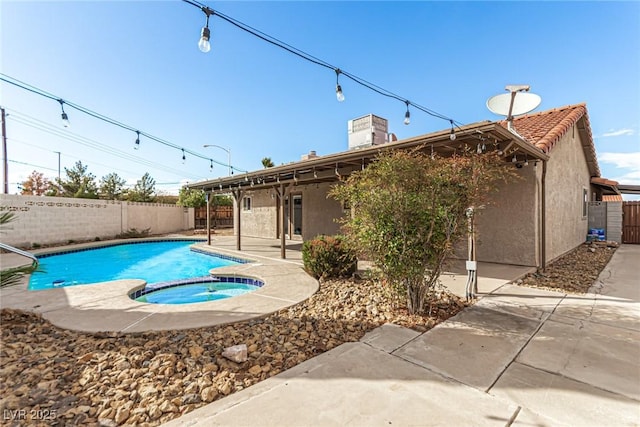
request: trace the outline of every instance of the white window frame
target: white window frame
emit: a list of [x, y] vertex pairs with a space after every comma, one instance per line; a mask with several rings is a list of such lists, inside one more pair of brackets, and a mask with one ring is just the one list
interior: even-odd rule
[[586, 219], [588, 216], [588, 211], [589, 195], [589, 191], [587, 188], [583, 187], [582, 198], [583, 198], [582, 203], [582, 219]]
[[252, 210], [252, 200], [251, 196], [245, 196], [244, 198], [243, 196], [242, 207], [242, 211], [245, 212], [251, 212]]

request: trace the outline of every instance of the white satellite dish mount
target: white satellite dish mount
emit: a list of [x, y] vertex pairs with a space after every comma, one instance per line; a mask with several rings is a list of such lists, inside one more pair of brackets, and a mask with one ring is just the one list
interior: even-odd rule
[[512, 125], [513, 117], [525, 114], [533, 110], [539, 106], [541, 102], [541, 96], [528, 92], [531, 86], [527, 85], [507, 85], [504, 89], [510, 93], [496, 95], [488, 99], [486, 104], [488, 109], [495, 114], [505, 116], [507, 121], [507, 127], [510, 131], [515, 132]]

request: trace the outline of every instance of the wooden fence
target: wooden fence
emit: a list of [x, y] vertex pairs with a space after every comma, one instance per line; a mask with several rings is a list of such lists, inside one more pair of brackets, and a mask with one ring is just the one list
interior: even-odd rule
[[[210, 209], [210, 225], [212, 229], [219, 228], [233, 228], [233, 206], [211, 206]], [[205, 207], [195, 208], [195, 229], [206, 229], [206, 205]]]
[[622, 239], [623, 243], [640, 244], [640, 201], [625, 201], [623, 204], [623, 232]]

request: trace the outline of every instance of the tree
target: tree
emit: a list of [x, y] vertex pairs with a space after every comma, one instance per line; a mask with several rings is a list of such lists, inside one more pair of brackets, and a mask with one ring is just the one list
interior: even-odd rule
[[[206, 206], [206, 196], [204, 190], [192, 189], [186, 187], [182, 187], [179, 193], [177, 205], [188, 207], [194, 207], [194, 208]], [[223, 195], [215, 195], [211, 200], [211, 205], [220, 206], [232, 206], [233, 203], [230, 197]]]
[[275, 165], [270, 157], [266, 157], [261, 160], [263, 167], [266, 168], [274, 167]]
[[137, 181], [134, 187], [128, 194], [128, 200], [132, 201], [141, 202], [153, 202], [155, 199], [154, 195], [155, 193], [155, 181], [148, 172], [143, 175], [141, 179]]
[[56, 179], [56, 184], [58, 188], [56, 190], [56, 195], [64, 197], [85, 198], [95, 199], [98, 198], [97, 187], [94, 174], [88, 173], [88, 166], [83, 165], [81, 161], [77, 161], [72, 168], [65, 168], [67, 179]]
[[466, 212], [467, 208], [486, 202], [497, 181], [513, 174], [512, 169], [505, 168], [499, 157], [493, 154], [475, 155], [468, 154], [447, 158], [431, 157], [418, 151], [410, 152], [396, 150], [378, 156], [377, 160], [365, 169], [351, 175], [344, 184], [332, 188], [331, 195], [338, 200], [347, 203], [352, 207], [352, 215], [343, 220], [343, 229], [356, 248], [370, 259], [379, 269], [386, 284], [390, 285], [399, 297], [405, 300], [410, 313], [425, 313], [427, 306], [428, 298], [434, 289], [446, 258], [453, 254], [454, 244], [465, 234]]
[[100, 183], [100, 187], [99, 191], [101, 199], [114, 200], [121, 200], [125, 190], [126, 179], [121, 178], [117, 173], [113, 172], [102, 177]]
[[170, 204], [177, 204], [179, 197], [175, 195], [170, 194], [165, 191], [159, 191], [156, 193], [155, 200], [157, 203]]
[[21, 195], [31, 195], [42, 196], [50, 189], [51, 185], [50, 181], [41, 173], [34, 170], [25, 181], [21, 183]]
[[179, 192], [178, 200], [176, 204], [180, 206], [198, 208], [206, 205], [206, 196], [204, 191], [199, 189], [193, 189], [186, 187], [182, 187]]

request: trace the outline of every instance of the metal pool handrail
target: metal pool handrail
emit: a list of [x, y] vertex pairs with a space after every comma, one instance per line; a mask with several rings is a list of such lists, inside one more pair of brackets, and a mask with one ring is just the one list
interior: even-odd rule
[[4, 249], [5, 250], [28, 258], [32, 260], [32, 265], [36, 267], [39, 263], [39, 262], [36, 256], [30, 253], [11, 246], [0, 242], [0, 249]]

